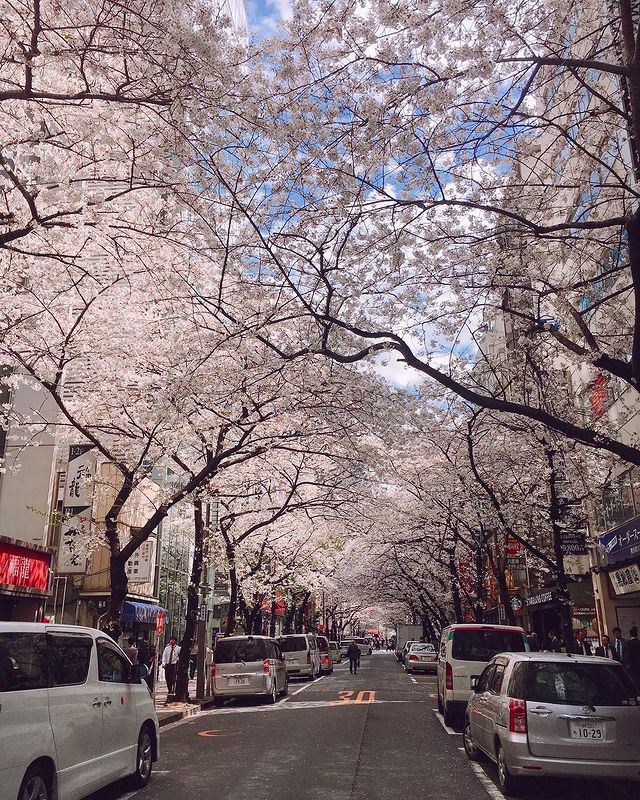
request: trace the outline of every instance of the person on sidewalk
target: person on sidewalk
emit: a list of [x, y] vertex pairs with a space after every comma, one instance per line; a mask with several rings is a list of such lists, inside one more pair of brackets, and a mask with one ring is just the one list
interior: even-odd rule
[[127, 645], [124, 649], [125, 653], [133, 665], [137, 665], [139, 662], [138, 655], [139, 657], [136, 638], [132, 636], [128, 638]]
[[177, 644], [177, 637], [171, 636], [169, 643], [165, 648], [162, 655], [162, 665], [165, 671], [165, 677], [167, 685], [167, 696], [174, 694], [175, 690], [175, 683], [177, 666], [180, 650], [180, 648]]
[[625, 643], [623, 651], [624, 656], [623, 661], [624, 665], [627, 669], [634, 681], [640, 691], [640, 641], [638, 638], [638, 628], [634, 626], [629, 631], [629, 638]]
[[613, 641], [611, 645], [613, 651], [614, 659], [619, 662], [623, 663], [626, 642], [622, 637], [622, 632], [620, 627], [615, 627], [612, 629], [613, 637]]
[[593, 655], [590, 642], [587, 639], [587, 631], [584, 627], [574, 632], [574, 637], [571, 641], [567, 649], [569, 653], [592, 656]]
[[601, 638], [601, 644], [595, 648], [595, 655], [601, 657], [607, 658], [611, 660], [615, 659], [609, 636], [605, 634]]
[[358, 666], [359, 666], [360, 652], [359, 646], [353, 640], [349, 646], [347, 650], [347, 655], [349, 659], [349, 666], [351, 674], [356, 674]]

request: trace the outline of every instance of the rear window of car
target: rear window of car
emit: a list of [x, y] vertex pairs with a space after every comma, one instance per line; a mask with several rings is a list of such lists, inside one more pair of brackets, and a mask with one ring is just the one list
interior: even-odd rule
[[433, 645], [426, 643], [414, 643], [409, 648], [411, 652], [424, 652], [435, 653], [435, 649]]
[[324, 637], [321, 636], [317, 636], [316, 638], [318, 646], [319, 649], [325, 651], [329, 649], [329, 644], [328, 640]]
[[530, 662], [527, 670], [526, 699], [535, 702], [565, 705], [594, 706], [619, 706], [638, 705], [637, 691], [629, 677], [623, 669], [612, 665], [600, 664], [556, 662]]
[[252, 662], [261, 661], [270, 657], [267, 641], [260, 639], [221, 639], [216, 642], [214, 654], [214, 661], [219, 664], [228, 663]]
[[305, 636], [293, 636], [289, 637], [284, 637], [278, 641], [283, 652], [293, 652], [306, 651], [308, 648], [307, 640]]
[[452, 658], [456, 660], [468, 661], [487, 662], [495, 655], [502, 652], [524, 652], [526, 648], [523, 634], [516, 631], [506, 631], [486, 629], [477, 630], [452, 630], [453, 637]]
[[45, 635], [40, 633], [0, 633], [0, 692], [30, 690], [46, 688], [48, 684], [48, 655]]

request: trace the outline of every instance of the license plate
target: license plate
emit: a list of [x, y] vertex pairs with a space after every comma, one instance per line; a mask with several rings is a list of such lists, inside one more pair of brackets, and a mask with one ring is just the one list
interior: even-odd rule
[[229, 677], [229, 684], [232, 686], [243, 686], [248, 685], [249, 681], [247, 677]]
[[572, 739], [595, 741], [602, 741], [605, 737], [605, 724], [595, 721], [571, 721], [570, 726], [570, 735]]

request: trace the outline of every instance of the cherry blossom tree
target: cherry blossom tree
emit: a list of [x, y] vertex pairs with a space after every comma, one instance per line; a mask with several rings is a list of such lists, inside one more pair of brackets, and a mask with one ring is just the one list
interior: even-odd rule
[[[587, 1], [512, 4], [499, 0], [464, 5], [337, 1], [331, 4], [302, 0], [296, 4], [284, 38], [273, 43], [263, 73], [255, 69], [257, 105], [250, 107], [252, 137], [239, 119], [234, 143], [201, 161], [202, 180], [225, 189], [229, 203], [243, 212], [261, 267], [253, 272], [265, 335], [285, 358], [312, 351], [346, 364], [390, 356], [474, 405], [527, 418], [592, 448], [603, 449], [632, 464], [640, 464], [637, 441], [562, 397], [602, 375], [612, 394], [623, 396], [620, 414], [635, 407], [638, 389], [640, 328], [636, 307], [640, 258], [635, 156], [640, 150], [640, 73], [637, 18], [628, 2], [606, 7]], [[504, 327], [505, 348], [487, 348], [476, 330], [487, 318]], [[298, 337], [282, 336], [280, 323], [298, 311]], [[481, 357], [492, 380], [481, 380], [468, 366]]]

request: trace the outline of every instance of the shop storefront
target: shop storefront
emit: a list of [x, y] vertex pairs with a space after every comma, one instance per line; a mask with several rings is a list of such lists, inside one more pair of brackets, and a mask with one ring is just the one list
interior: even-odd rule
[[620, 626], [625, 637], [632, 626], [640, 624], [640, 516], [631, 520], [599, 537], [598, 544], [600, 564], [593, 569], [599, 607], [599, 612], [605, 628], [610, 632], [614, 626]]
[[9, 621], [42, 621], [45, 603], [51, 592], [51, 567], [54, 551], [50, 548], [25, 543], [8, 537], [0, 536], [0, 620]]
[[[528, 596], [526, 601], [529, 620], [529, 628], [537, 633], [540, 638], [544, 639], [551, 630], [560, 636], [562, 631], [561, 614], [561, 604], [556, 587], [529, 590]], [[593, 588], [590, 580], [578, 580], [568, 584], [567, 588], [569, 595], [572, 628], [575, 630], [585, 628], [590, 639], [597, 639], [599, 635]]]

